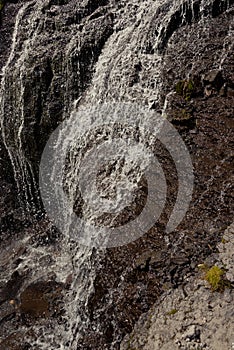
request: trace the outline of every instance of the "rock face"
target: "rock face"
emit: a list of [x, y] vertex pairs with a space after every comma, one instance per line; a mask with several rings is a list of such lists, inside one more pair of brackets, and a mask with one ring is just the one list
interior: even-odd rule
[[[165, 292], [153, 308], [146, 314], [142, 316], [131, 334], [126, 337], [122, 343], [120, 348], [121, 350], [140, 349], [144, 350], [159, 349], [182, 349], [186, 350], [195, 349], [203, 350], [201, 349], [217, 350], [224, 348], [231, 349], [234, 343], [233, 326], [232, 318], [234, 313], [231, 305], [233, 302], [233, 290], [227, 287], [222, 294], [209, 290], [209, 285], [202, 278], [201, 273], [198, 272], [194, 275], [185, 277], [187, 280], [184, 286], [172, 291]], [[219, 243], [219, 254], [214, 255], [209, 257], [209, 261], [222, 266], [228, 266], [227, 275], [232, 283], [234, 281], [232, 273], [233, 267], [233, 252], [234, 237], [233, 232], [234, 224], [225, 231], [223, 243]]]
[[[175, 293], [181, 295], [186, 277], [192, 275], [197, 264], [203, 262], [215, 249], [224, 231], [233, 219], [230, 176], [233, 152], [232, 142], [234, 73], [233, 68], [232, 35], [233, 2], [229, 0], [189, 1], [146, 0], [142, 1], [74, 0], [7, 1], [1, 13], [0, 40], [1, 89], [0, 182], [0, 245], [1, 277], [0, 287], [1, 319], [0, 349], [91, 349], [118, 350], [124, 336], [131, 331], [141, 315], [149, 310], [166, 289], [179, 288]], [[87, 104], [107, 102], [133, 102], [155, 110], [166, 117], [178, 130], [190, 152], [194, 166], [195, 184], [193, 199], [187, 214], [180, 226], [172, 234], [165, 235], [165, 222], [173, 206], [177, 189], [171, 166], [161, 150], [161, 162], [168, 177], [170, 199], [161, 221], [140, 239], [124, 247], [104, 250], [89, 249], [68, 241], [49, 221], [44, 213], [38, 189], [38, 168], [43, 149], [52, 131], [76, 109]], [[189, 321], [184, 332], [192, 342], [202, 338], [196, 324]], [[167, 349], [167, 343], [158, 339], [158, 346]], [[203, 287], [194, 292], [199, 298], [204, 293]], [[184, 346], [185, 340], [180, 333], [177, 340]], [[133, 347], [145, 349], [139, 340]], [[167, 318], [178, 317], [178, 328], [180, 321], [180, 312]], [[38, 300], [34, 303], [28, 302], [32, 295]], [[215, 296], [215, 310], [219, 298]], [[164, 317], [159, 327], [164, 327]], [[177, 307], [171, 302], [171, 309]], [[224, 303], [225, 313], [228, 307]]]

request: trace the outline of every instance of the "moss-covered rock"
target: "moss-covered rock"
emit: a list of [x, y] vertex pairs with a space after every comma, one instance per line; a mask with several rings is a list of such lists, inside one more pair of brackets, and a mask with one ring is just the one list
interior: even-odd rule
[[4, 7], [5, 3], [5, 0], [0, 0], [0, 13]]
[[165, 111], [164, 112], [167, 119], [174, 124], [184, 124], [188, 125], [188, 126], [193, 124], [193, 106], [191, 102], [187, 101], [181, 96], [176, 93], [171, 93], [167, 98], [167, 107]]
[[191, 111], [185, 108], [181, 108], [181, 109], [174, 110], [171, 114], [169, 118], [171, 121], [176, 123], [181, 122], [188, 121], [192, 118], [192, 114]]
[[224, 285], [223, 280], [224, 272], [225, 271], [217, 266], [213, 266], [206, 272], [205, 277], [206, 281], [208, 282], [210, 286], [213, 291], [218, 291], [222, 289], [223, 289]]
[[182, 80], [176, 83], [175, 90], [177, 94], [181, 96], [187, 101], [189, 101], [190, 100], [192, 96], [195, 91], [195, 85], [193, 81], [194, 80]]
[[226, 271], [225, 269], [215, 265], [209, 267], [205, 264], [201, 264], [197, 266], [204, 272], [204, 278], [208, 283], [212, 291], [217, 292], [223, 292], [226, 287], [231, 289], [231, 283], [226, 277]]
[[177, 314], [176, 313], [179, 311], [177, 309], [172, 309], [166, 314], [170, 316]]

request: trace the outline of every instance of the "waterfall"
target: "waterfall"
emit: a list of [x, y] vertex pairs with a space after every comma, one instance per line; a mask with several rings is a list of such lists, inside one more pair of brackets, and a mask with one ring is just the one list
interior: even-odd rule
[[[90, 322], [89, 300], [93, 292], [96, 273], [106, 253], [105, 243], [101, 248], [70, 236], [71, 217], [74, 209], [74, 202], [79, 202], [76, 179], [78, 172], [77, 164], [81, 164], [84, 151], [89, 151], [90, 145], [95, 145], [96, 140], [107, 142], [109, 135], [113, 139], [115, 135], [109, 131], [96, 129], [85, 138], [73, 139], [78, 125], [76, 117], [82, 109], [107, 103], [113, 107], [117, 103], [129, 103], [143, 106], [150, 115], [153, 104], [156, 111], [162, 113], [167, 104], [167, 99], [162, 93], [164, 89], [162, 71], [164, 64], [164, 52], [174, 32], [181, 27], [203, 21], [212, 8], [214, 1], [176, 0], [147, 0], [140, 2], [135, 0], [123, 1], [117, 2], [111, 1], [103, 15], [106, 27], [101, 34], [105, 35], [105, 40], [100, 39], [90, 40], [91, 50], [86, 50], [86, 38], [81, 29], [77, 29], [76, 25], [87, 26], [87, 33], [92, 20], [91, 13], [87, 13], [85, 19], [71, 24], [72, 28], [69, 34], [64, 31], [59, 32], [59, 40], [63, 41], [62, 36], [70, 35], [63, 47], [63, 52], [48, 58], [48, 71], [52, 73], [45, 93], [40, 95], [44, 104], [42, 110], [45, 115], [40, 117], [37, 127], [46, 124], [45, 131], [47, 139], [42, 141], [44, 147], [52, 131], [63, 121], [67, 121], [60, 129], [54, 147], [57, 151], [57, 160], [62, 155], [68, 164], [64, 165], [65, 180], [63, 184], [72, 207], [68, 215], [65, 209], [60, 219], [64, 222], [60, 256], [48, 269], [56, 274], [58, 281], [64, 283], [67, 275], [72, 271], [73, 279], [70, 290], [64, 293], [65, 314], [63, 318], [63, 324], [54, 323], [49, 330], [44, 324], [32, 326], [37, 338], [29, 343], [40, 349], [63, 349], [76, 350], [82, 343], [82, 339], [89, 330]], [[25, 115], [28, 82], [34, 73], [33, 59], [35, 52], [44, 40], [43, 32], [51, 26], [57, 28], [60, 23], [55, 23], [45, 13], [50, 1], [28, 1], [20, 9], [16, 18], [10, 53], [2, 72], [0, 97], [1, 109], [0, 121], [2, 138], [11, 162], [22, 206], [26, 212], [35, 212], [41, 209], [38, 186], [38, 156], [43, 150], [34, 148], [37, 155], [34, 160], [31, 153], [24, 148], [27, 143], [27, 130], [31, 131], [37, 122], [28, 120]], [[46, 250], [39, 252], [31, 250], [22, 268], [30, 261], [47, 254]], [[56, 183], [60, 165], [59, 160], [51, 170], [51, 182]], [[82, 215], [92, 222], [98, 219], [82, 204]], [[115, 165], [120, 172], [127, 173], [129, 164], [122, 165], [123, 160], [119, 158]], [[116, 350], [119, 336], [116, 324], [113, 325], [116, 338], [107, 350]], [[148, 135], [133, 133], [130, 127], [129, 139], [139, 139], [143, 142]], [[33, 279], [43, 276], [44, 271], [37, 262]], [[84, 115], [83, 126], [85, 131], [86, 124], [95, 125], [95, 121], [89, 120], [89, 115]], [[103, 329], [100, 324], [95, 324], [93, 331], [102, 336]], [[62, 107], [58, 107], [55, 100], [53, 106], [49, 108], [50, 99], [57, 96]], [[45, 35], [45, 44], [52, 48], [54, 39]], [[114, 198], [116, 189], [115, 176], [113, 183], [108, 185]], [[114, 12], [113, 27], [109, 28], [110, 19], [105, 13]], [[135, 189], [136, 183], [129, 181], [124, 191]], [[130, 161], [137, 167], [136, 154], [130, 154]], [[142, 179], [143, 168], [137, 173], [137, 186]], [[42, 80], [34, 80], [33, 83], [44, 81], [41, 77], [43, 72], [39, 66], [39, 75]], [[51, 18], [57, 9], [55, 5], [50, 11]], [[225, 61], [225, 49], [219, 65]], [[43, 49], [38, 59], [44, 60]], [[147, 140], [151, 147], [156, 140]], [[57, 188], [56, 199], [62, 194]], [[110, 218], [111, 223], [115, 222], [116, 216]], [[94, 22], [91, 32], [96, 30]], [[65, 155], [70, 146], [72, 151]], [[49, 126], [44, 122], [47, 117]], [[126, 130], [122, 131], [122, 135], [126, 135]], [[87, 58], [88, 53], [93, 57]], [[35, 88], [34, 93], [40, 91]], [[53, 121], [53, 112], [56, 114]], [[99, 237], [90, 237], [95, 240]]]
[[[190, 1], [177, 0], [169, 3], [165, 0], [159, 1], [144, 1], [139, 5], [133, 1], [125, 7], [124, 1], [119, 4], [120, 10], [115, 11], [114, 4], [112, 4], [115, 15], [114, 32], [98, 60], [92, 81], [92, 88], [88, 89], [83, 97], [79, 95], [79, 104], [109, 101], [124, 101], [139, 102], [149, 106], [160, 99], [160, 92], [163, 88], [161, 84], [160, 72], [163, 64], [163, 56], [160, 52], [165, 42], [172, 33], [178, 27], [207, 16], [216, 2], [208, 1]], [[26, 72], [31, 69], [28, 65], [32, 48], [37, 46], [37, 42], [46, 26], [46, 17], [43, 10], [47, 6], [47, 2], [36, 1], [30, 1], [23, 5], [17, 14], [10, 55], [2, 71], [1, 90], [1, 123], [2, 137], [13, 167], [15, 179], [23, 207], [30, 211], [38, 199], [35, 171], [32, 167], [32, 163], [25, 151], [22, 143], [26, 137], [22, 134], [25, 128], [25, 96], [27, 92], [25, 88]], [[66, 49], [65, 68], [62, 72], [68, 77], [72, 69], [69, 58], [77, 48], [77, 35], [68, 42]], [[68, 80], [65, 90], [63, 119], [67, 117], [71, 111], [72, 103], [71, 97], [69, 97], [71, 85]], [[8, 90], [14, 91], [14, 95], [9, 96]], [[228, 1], [226, 5], [222, 4], [217, 6], [229, 6]], [[140, 96], [144, 96], [143, 100], [139, 101]], [[14, 82], [14, 87], [8, 86]], [[189, 18], [191, 13], [194, 18]], [[121, 76], [118, 74], [121, 69]]]
[[[25, 63], [27, 59], [31, 45], [33, 45], [37, 32], [34, 27], [38, 17], [34, 15], [34, 20], [28, 33], [28, 37], [20, 51], [19, 47], [21, 38], [20, 27], [26, 13], [35, 3], [35, 1], [31, 1], [21, 7], [16, 17], [15, 26], [12, 38], [12, 44], [9, 57], [2, 71], [1, 89], [0, 93], [1, 115], [1, 119], [0, 117], [2, 138], [9, 155], [14, 173], [15, 181], [17, 186], [21, 204], [26, 210], [31, 210], [35, 202], [38, 198], [38, 192], [35, 178], [30, 161], [26, 158], [22, 144], [21, 134], [24, 127], [24, 90], [23, 81], [26, 69]], [[15, 104], [13, 107], [9, 106], [9, 91], [12, 91], [11, 102]], [[10, 86], [9, 79], [13, 73], [14, 86]], [[12, 74], [12, 65], [14, 61], [15, 69]]]

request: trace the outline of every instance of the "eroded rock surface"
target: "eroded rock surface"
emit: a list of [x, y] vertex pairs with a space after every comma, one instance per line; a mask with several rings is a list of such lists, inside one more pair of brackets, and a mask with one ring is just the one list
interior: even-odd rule
[[[192, 276], [187, 275], [185, 285], [174, 290], [164, 293], [154, 307], [148, 313], [143, 316], [134, 328], [134, 331], [124, 339], [121, 345], [121, 350], [140, 349], [144, 350], [173, 349], [180, 349], [189, 350], [194, 349], [219, 350], [223, 348], [228, 349], [232, 349], [234, 343], [233, 326], [233, 321], [234, 311], [232, 306], [234, 298], [233, 290], [228, 287], [221, 293], [211, 291], [208, 283], [203, 278], [202, 274], [198, 270]], [[209, 257], [208, 264], [212, 263], [227, 268], [226, 277], [230, 279], [230, 283], [234, 283], [233, 274], [234, 224], [224, 232], [225, 241], [219, 244], [219, 253]]]
[[[201, 329], [188, 318], [182, 330], [180, 324], [183, 311], [165, 317], [164, 313], [176, 308], [172, 296], [174, 292], [182, 309], [187, 307], [182, 285], [188, 285], [189, 293], [197, 296], [193, 301], [194, 309], [199, 307], [199, 299], [209, 315], [204, 294], [214, 302], [214, 316], [218, 313], [220, 300], [228, 321], [231, 301], [222, 301], [219, 294], [212, 294], [203, 286], [192, 286], [197, 265], [214, 253], [224, 231], [233, 220], [232, 200], [233, 116], [233, 92], [234, 86], [232, 1], [141, 1], [106, 1], [44, 0], [40, 1], [7, 1], [1, 15], [0, 40], [0, 56], [3, 69], [1, 91], [0, 184], [0, 241], [1, 280], [0, 289], [1, 314], [0, 349], [53, 349], [60, 348], [90, 350], [98, 349], [117, 350], [123, 337], [132, 330], [139, 317], [150, 309], [165, 291], [171, 289], [166, 299], [171, 307], [162, 306], [160, 319], [158, 324], [162, 332], [169, 329], [168, 344], [157, 338], [159, 346], [185, 346], [184, 333], [195, 343], [198, 338], [212, 347], [212, 343], [205, 340]], [[173, 169], [163, 150], [158, 149], [159, 158], [168, 177], [170, 197], [162, 220], [140, 239], [127, 246], [99, 251], [87, 249], [67, 240], [49, 221], [43, 212], [38, 191], [38, 169], [41, 153], [50, 134], [70, 113], [75, 105], [78, 110], [80, 105], [100, 103], [107, 101], [134, 102], [155, 110], [168, 118], [178, 130], [190, 152], [194, 166], [195, 186], [192, 203], [181, 225], [169, 235], [165, 235], [165, 222], [174, 203], [177, 186], [174, 182]], [[178, 344], [171, 340], [170, 327], [177, 316]], [[179, 82], [183, 82], [181, 91], [175, 88]], [[49, 292], [43, 295], [47, 285], [53, 289]], [[210, 321], [210, 334], [216, 324]], [[227, 299], [231, 298], [231, 292], [226, 291]], [[226, 327], [220, 330], [230, 329], [231, 320]], [[145, 346], [139, 342], [137, 349]], [[192, 80], [192, 89], [187, 87]]]

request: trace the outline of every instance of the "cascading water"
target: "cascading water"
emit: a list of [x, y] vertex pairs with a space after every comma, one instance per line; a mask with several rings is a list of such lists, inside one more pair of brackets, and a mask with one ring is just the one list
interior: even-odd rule
[[26, 118], [25, 111], [26, 96], [25, 87], [25, 74], [28, 69], [27, 65], [31, 49], [38, 37], [38, 32], [42, 29], [38, 25], [43, 4], [39, 2], [30, 1], [21, 7], [16, 17], [15, 26], [12, 39], [12, 44], [9, 57], [2, 71], [1, 90], [1, 123], [2, 137], [10, 158], [12, 165], [16, 184], [18, 188], [19, 197], [23, 208], [27, 211], [37, 210], [39, 195], [34, 172], [29, 157], [25, 154], [25, 150], [22, 143], [24, 139], [22, 133], [25, 127]]
[[[32, 150], [24, 151], [27, 141], [27, 130], [42, 127], [41, 137], [46, 117], [51, 121], [45, 128], [46, 137], [63, 119], [72, 120], [70, 128], [62, 128], [56, 146], [63, 153], [72, 145], [72, 151], [66, 159], [69, 163], [64, 186], [72, 204], [77, 201], [77, 185], [75, 179], [77, 175], [77, 158], [81, 157], [83, 149], [89, 149], [94, 137], [107, 141], [106, 129], [95, 135], [90, 134], [88, 140], [80, 140], [80, 145], [73, 139], [77, 121], [73, 118], [82, 106], [92, 106], [105, 103], [130, 102], [160, 111], [167, 108], [167, 100], [163, 94], [164, 90], [162, 72], [164, 65], [164, 52], [169, 40], [175, 31], [182, 26], [192, 25], [202, 19], [206, 31], [206, 18], [211, 12], [214, 1], [176, 0], [172, 2], [167, 0], [155, 1], [151, 0], [141, 1], [103, 2], [104, 11], [100, 13], [106, 25], [101, 34], [106, 38], [88, 37], [91, 50], [87, 50], [85, 33], [93, 31], [100, 15], [96, 9], [86, 9], [86, 2], [70, 2], [77, 14], [78, 20], [70, 19], [72, 28], [64, 46], [64, 53], [56, 52], [52, 58], [49, 65], [52, 71], [49, 83], [43, 80], [43, 74], [48, 75], [48, 69], [43, 73], [43, 67], [31, 67], [36, 50], [40, 50], [39, 60], [43, 60], [44, 50], [40, 48], [44, 39], [47, 45], [53, 48], [54, 42], [43, 32], [52, 27], [54, 31], [58, 30], [59, 40], [63, 41], [69, 21], [65, 19], [57, 22], [52, 19], [56, 14], [58, 4], [43, 0], [26, 2], [19, 11], [16, 20], [9, 57], [3, 69], [0, 98], [1, 106], [1, 131], [3, 140], [11, 161], [22, 205], [27, 212], [34, 206], [33, 212], [40, 209], [38, 202], [38, 154], [42, 153], [33, 143]], [[45, 267], [38, 264], [38, 259], [54, 253], [45, 249], [39, 250], [31, 249], [19, 267], [23, 272], [30, 260], [34, 265], [33, 282], [50, 271], [54, 273], [58, 281], [64, 283], [70, 272], [73, 276], [73, 281], [69, 290], [64, 293], [64, 304], [65, 312], [62, 323], [50, 322], [50, 329], [46, 329], [46, 324], [32, 326], [35, 340], [29, 339], [28, 342], [37, 349], [82, 349], [82, 342], [91, 323], [95, 334], [102, 338], [103, 328], [98, 319], [91, 322], [90, 317], [89, 301], [94, 289], [94, 282], [97, 277], [96, 273], [106, 253], [105, 244], [103, 249], [96, 249], [89, 245], [85, 246], [69, 235], [70, 217], [64, 217], [66, 224], [62, 233], [64, 237], [61, 243], [60, 257], [56, 257], [45, 273]], [[43, 106], [30, 104], [30, 108], [34, 108], [39, 110], [31, 120], [25, 104], [30, 101], [27, 90], [36, 68], [39, 68], [39, 78], [33, 82], [43, 83], [46, 91], [33, 90], [43, 102]], [[102, 349], [117, 350], [121, 335], [117, 323], [112, 325], [114, 338], [111, 344], [105, 345]], [[111, 196], [115, 198], [116, 184], [117, 180], [114, 176], [112, 184], [106, 184]], [[119, 158], [116, 167], [120, 173], [129, 171], [129, 163], [122, 165]], [[52, 181], [57, 182], [58, 163], [52, 171]], [[82, 215], [92, 220], [97, 219], [84, 209]], [[55, 100], [49, 107], [50, 98], [56, 99], [56, 95], [62, 105], [58, 107]], [[114, 14], [113, 24], [109, 24], [109, 13]], [[226, 50], [220, 61], [220, 66], [224, 62], [227, 54]], [[137, 184], [130, 181], [128, 187], [134, 189]], [[130, 163], [135, 161], [135, 154], [130, 154]], [[143, 176], [141, 172], [136, 181], [138, 185]], [[83, 14], [79, 14], [79, 6], [84, 7]], [[34, 129], [28, 139], [31, 140], [35, 136]], [[32, 155], [34, 148], [37, 154], [36, 160]], [[105, 307], [98, 312], [105, 313]], [[44, 116], [37, 117], [39, 113], [44, 113]], [[152, 146], [156, 140], [151, 140]]]

